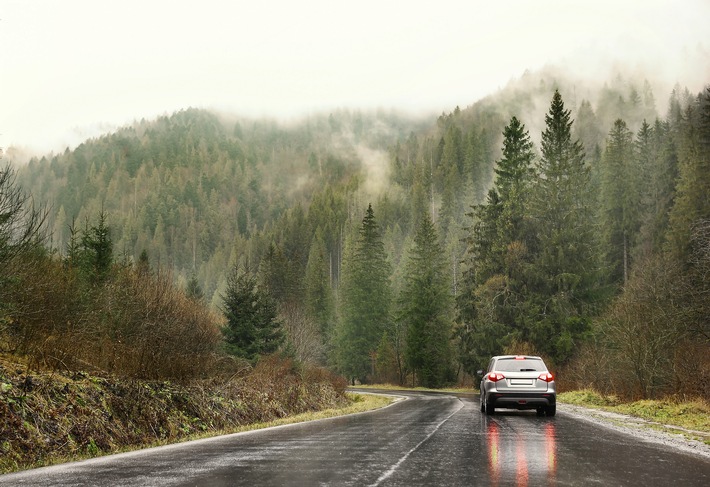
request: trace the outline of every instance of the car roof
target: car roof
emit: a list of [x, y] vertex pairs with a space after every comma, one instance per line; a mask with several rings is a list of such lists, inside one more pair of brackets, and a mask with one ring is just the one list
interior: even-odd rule
[[491, 358], [491, 360], [539, 360], [544, 363], [545, 361], [540, 357], [536, 355], [497, 355]]
[[498, 355], [500, 356], [495, 356], [491, 358], [496, 360], [503, 359], [514, 359], [518, 358], [523, 359], [542, 360], [542, 358], [538, 356], [520, 355]]

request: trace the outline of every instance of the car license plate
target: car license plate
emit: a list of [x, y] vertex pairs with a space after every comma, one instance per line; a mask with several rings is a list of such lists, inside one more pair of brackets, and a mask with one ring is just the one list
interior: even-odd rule
[[528, 379], [511, 379], [510, 382], [511, 385], [533, 385], [533, 381]]

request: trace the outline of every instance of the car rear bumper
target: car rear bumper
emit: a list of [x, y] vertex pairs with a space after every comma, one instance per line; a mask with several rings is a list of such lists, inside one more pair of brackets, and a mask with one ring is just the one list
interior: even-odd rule
[[530, 393], [514, 392], [510, 393], [490, 392], [487, 396], [488, 404], [496, 408], [519, 409], [534, 409], [545, 406], [551, 406], [556, 404], [556, 394], [547, 392], [541, 393]]

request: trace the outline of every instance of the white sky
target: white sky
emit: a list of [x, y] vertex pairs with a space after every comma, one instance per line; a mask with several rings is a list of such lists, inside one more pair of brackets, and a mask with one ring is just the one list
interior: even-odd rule
[[[469, 105], [529, 70], [538, 69], [548, 63], [566, 63], [582, 75], [593, 76], [613, 61], [649, 66], [671, 85], [677, 81], [696, 92], [710, 81], [710, 0], [571, 0], [359, 1], [315, 0], [289, 1], [266, 0], [232, 1], [202, 0], [0, 0], [0, 148], [15, 145], [45, 151], [61, 149], [124, 124], [189, 107], [221, 108], [246, 116], [292, 117], [337, 108], [396, 108], [414, 112], [428, 110], [438, 113]], [[657, 100], [668, 93], [656, 93]]]

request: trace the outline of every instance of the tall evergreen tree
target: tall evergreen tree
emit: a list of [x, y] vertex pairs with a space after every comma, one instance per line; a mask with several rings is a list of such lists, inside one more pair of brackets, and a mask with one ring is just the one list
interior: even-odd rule
[[453, 329], [453, 298], [450, 287], [450, 278], [447, 261], [431, 219], [425, 215], [417, 228], [405, 273], [404, 285], [399, 302], [401, 311], [399, 317], [407, 327], [405, 358], [407, 365], [416, 375], [420, 383], [427, 387], [440, 387], [452, 379], [451, 341]]
[[271, 242], [268, 247], [259, 264], [259, 282], [272, 298], [281, 303], [288, 302], [292, 294], [291, 292], [290, 265], [281, 247]]
[[448, 128], [443, 139], [444, 144], [441, 161], [438, 171], [440, 173], [439, 178], [442, 184], [441, 190], [442, 200], [438, 223], [444, 235], [447, 231], [449, 226], [460, 219], [463, 207], [460, 203], [462, 190], [465, 182], [463, 175], [464, 169], [464, 153], [461, 130], [452, 123]]
[[657, 119], [653, 125], [643, 124], [637, 135], [635, 143], [636, 156], [639, 162], [642, 173], [641, 184], [642, 188], [641, 211], [640, 219], [641, 223], [638, 252], [642, 256], [648, 256], [661, 251], [664, 243], [668, 226], [668, 218], [675, 196], [675, 185], [678, 173], [678, 159], [675, 140], [671, 135], [670, 124]]
[[469, 241], [470, 264], [475, 273], [475, 280], [478, 286], [495, 274], [509, 274], [506, 270], [506, 255], [512, 243], [517, 242], [525, 246], [530, 245], [527, 241], [531, 238], [525, 228], [526, 204], [533, 173], [532, 168], [534, 157], [533, 146], [528, 132], [516, 117], [512, 117], [510, 124], [504, 129], [503, 156], [497, 163], [495, 171], [496, 177], [494, 186], [489, 192], [486, 204], [475, 207], [472, 215], [475, 220], [472, 237]]
[[277, 317], [277, 307], [275, 302], [265, 290], [259, 288], [256, 277], [250, 273], [235, 266], [228, 278], [226, 291], [221, 295], [222, 301], [222, 312], [228, 322], [223, 330], [226, 349], [228, 353], [252, 361], [258, 360], [260, 356], [276, 352], [283, 341], [283, 333], [281, 324]]
[[609, 134], [605, 151], [602, 160], [600, 205], [602, 234], [606, 251], [606, 265], [608, 266], [612, 283], [628, 282], [631, 250], [635, 245], [640, 225], [640, 173], [634, 153], [632, 140], [633, 136], [623, 120], [617, 119]]
[[365, 381], [372, 371], [376, 352], [383, 334], [389, 328], [390, 322], [391, 290], [389, 278], [391, 273], [384, 247], [372, 206], [369, 205], [350, 254], [345, 256], [342, 283], [340, 291], [341, 299], [340, 313], [341, 319], [337, 341], [337, 360], [342, 373], [353, 381], [357, 379]]
[[524, 269], [523, 261], [529, 260], [527, 249], [531, 245], [531, 232], [526, 227], [526, 207], [533, 173], [534, 151], [528, 132], [516, 117], [512, 117], [509, 125], [504, 128], [503, 156], [497, 163], [495, 185], [489, 192], [486, 204], [475, 207], [472, 215], [475, 221], [472, 233], [468, 239], [468, 271], [464, 284], [464, 291], [459, 298], [460, 319], [467, 324], [457, 330], [461, 354], [474, 370], [490, 355], [500, 353], [503, 340], [508, 340], [515, 329], [520, 329], [526, 321], [520, 317], [525, 288]]
[[534, 280], [530, 282], [531, 291], [537, 294], [535, 300], [536, 311], [530, 337], [539, 350], [563, 361], [570, 357], [576, 336], [584, 330], [592, 293], [597, 284], [598, 276], [597, 249], [589, 188], [590, 180], [589, 168], [585, 166], [583, 149], [579, 140], [572, 140], [570, 111], [566, 110], [559, 91], [555, 91], [549, 111], [545, 118], [546, 126], [541, 138], [541, 158], [536, 168], [538, 176], [531, 194], [530, 212], [536, 235], [535, 257], [529, 275]]
[[516, 117], [512, 117], [509, 125], [504, 128], [503, 157], [497, 162], [495, 184], [503, 208], [498, 232], [501, 247], [506, 248], [511, 242], [518, 241], [524, 242], [527, 238], [524, 234], [524, 222], [528, 192], [532, 180], [534, 156], [533, 145], [528, 132], [525, 127]]
[[329, 262], [320, 230], [318, 230], [311, 244], [304, 282], [305, 290], [305, 301], [309, 314], [317, 321], [323, 340], [330, 338], [335, 310], [334, 297], [330, 281]]

